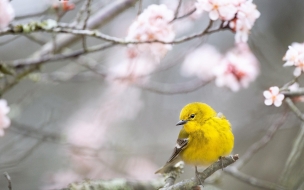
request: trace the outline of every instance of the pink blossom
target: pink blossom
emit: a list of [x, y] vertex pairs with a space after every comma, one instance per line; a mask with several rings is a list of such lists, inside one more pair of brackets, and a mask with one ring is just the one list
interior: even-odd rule
[[264, 91], [263, 96], [264, 94], [265, 99], [264, 104], [268, 106], [273, 104], [277, 107], [280, 107], [284, 98], [284, 95], [280, 93], [280, 91], [278, 87], [276, 86], [272, 86], [274, 87], [270, 87], [269, 90]]
[[259, 65], [257, 60], [250, 50], [247, 44], [238, 44], [235, 48], [226, 53], [225, 57], [222, 60], [220, 64], [216, 67], [214, 71], [216, 77], [215, 82], [217, 86], [221, 87], [225, 86], [229, 88], [233, 91], [238, 91], [242, 87], [247, 88], [250, 82], [254, 81], [258, 75], [259, 71]]
[[15, 15], [13, 8], [10, 3], [9, 0], [0, 0], [0, 30], [8, 26], [10, 22], [14, 19]]
[[245, 42], [247, 42], [249, 33], [254, 24], [256, 19], [259, 18], [260, 14], [260, 12], [256, 9], [256, 5], [252, 3], [252, 0], [246, 0], [248, 1], [241, 2], [239, 5], [236, 17], [234, 20], [229, 23], [230, 28], [231, 28], [236, 32], [235, 39], [236, 43]]
[[182, 66], [181, 71], [182, 75], [187, 76], [197, 76], [197, 77], [202, 79], [203, 80], [209, 80], [213, 78], [214, 77], [214, 73], [213, 71], [216, 66], [220, 63], [222, 56], [213, 46], [206, 44], [188, 54]]
[[3, 136], [4, 134], [4, 129], [9, 127], [9, 126], [11, 122], [8, 116], [6, 115], [9, 113], [10, 109], [7, 104], [7, 101], [3, 99], [0, 99], [0, 136]]
[[292, 92], [297, 91], [299, 88], [299, 83], [296, 82], [294, 83], [287, 88]]
[[283, 58], [284, 61], [286, 61], [284, 65], [282, 66], [295, 66], [294, 75], [294, 76], [299, 77], [304, 70], [304, 43], [300, 44], [301, 43], [292, 43], [292, 44], [287, 51], [284, 57]]
[[128, 175], [129, 176], [133, 179], [140, 180], [149, 180], [153, 178], [155, 178], [154, 171], [159, 167], [149, 160], [150, 159], [139, 157], [135, 157], [128, 159], [124, 167], [125, 167], [125, 171], [127, 171]]
[[195, 5], [197, 9], [198, 12], [202, 12], [205, 11], [209, 12], [209, 16], [211, 20], [215, 20], [220, 19], [226, 21], [230, 20], [234, 18], [237, 11], [237, 8], [234, 2], [235, 1], [227, 0], [198, 0]]
[[74, 0], [47, 0], [51, 5], [54, 9], [62, 9], [64, 11], [69, 11], [74, 9], [75, 8], [75, 4], [72, 1]]
[[[126, 40], [131, 41], [163, 41], [168, 42], [173, 40], [175, 36], [175, 32], [174, 32], [172, 24], [170, 22], [174, 17], [174, 13], [172, 10], [168, 9], [166, 5], [162, 4], [163, 5], [151, 5], [140, 14], [137, 19], [133, 22], [129, 28], [128, 33]], [[151, 44], [130, 45], [129, 48], [135, 48], [139, 53], [136, 55], [141, 55], [142, 53], [149, 54], [153, 57], [156, 62], [159, 62], [162, 57], [170, 50], [171, 50], [172, 46], [168, 44], [155, 43]]]

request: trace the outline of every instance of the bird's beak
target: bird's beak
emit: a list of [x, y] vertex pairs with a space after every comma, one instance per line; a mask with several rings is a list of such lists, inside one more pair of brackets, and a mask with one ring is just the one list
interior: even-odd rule
[[183, 125], [187, 123], [187, 120], [180, 120], [176, 125], [176, 126], [181, 125]]

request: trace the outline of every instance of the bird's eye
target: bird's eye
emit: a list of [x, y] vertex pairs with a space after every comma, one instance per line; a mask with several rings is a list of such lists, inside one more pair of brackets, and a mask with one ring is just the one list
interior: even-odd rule
[[195, 116], [195, 114], [192, 114], [191, 113], [190, 118], [194, 118]]

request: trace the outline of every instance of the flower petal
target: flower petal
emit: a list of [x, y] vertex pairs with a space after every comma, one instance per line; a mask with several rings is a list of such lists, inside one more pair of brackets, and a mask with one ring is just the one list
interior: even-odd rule
[[272, 95], [278, 95], [279, 93], [279, 88], [276, 86], [272, 86], [274, 87], [270, 87], [270, 92], [271, 90]]
[[282, 105], [282, 101], [276, 100], [275, 99], [274, 104], [276, 107], [280, 107]]
[[216, 10], [212, 10], [211, 12], [210, 10], [209, 16], [211, 20], [217, 20], [219, 17], [219, 15], [217, 11]]
[[263, 94], [266, 99], [268, 99], [272, 97], [272, 96], [271, 92], [267, 90], [268, 91], [264, 91]]
[[276, 101], [281, 101], [286, 97], [282, 94], [278, 94], [276, 97]]
[[272, 99], [265, 99], [264, 104], [265, 102], [265, 105], [269, 106], [273, 104], [273, 103]]
[[296, 67], [293, 73], [293, 74], [295, 77], [299, 77], [300, 76], [302, 72], [300, 67]]
[[294, 62], [290, 61], [287, 61], [283, 66], [283, 67], [294, 66], [295, 65]]

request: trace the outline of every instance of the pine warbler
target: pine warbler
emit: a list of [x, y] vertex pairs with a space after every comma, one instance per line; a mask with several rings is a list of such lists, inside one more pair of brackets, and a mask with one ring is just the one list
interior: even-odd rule
[[187, 164], [195, 166], [196, 176], [198, 175], [197, 166], [206, 166], [211, 164], [219, 159], [223, 156], [230, 154], [233, 148], [234, 144], [234, 138], [229, 121], [225, 117], [222, 113], [216, 113], [209, 105], [202, 103], [198, 102], [194, 102], [187, 105], [181, 110], [180, 117], [180, 121], [175, 125], [184, 125], [180, 132], [173, 153], [165, 165], [154, 173], [168, 173], [171, 167], [181, 160]]

